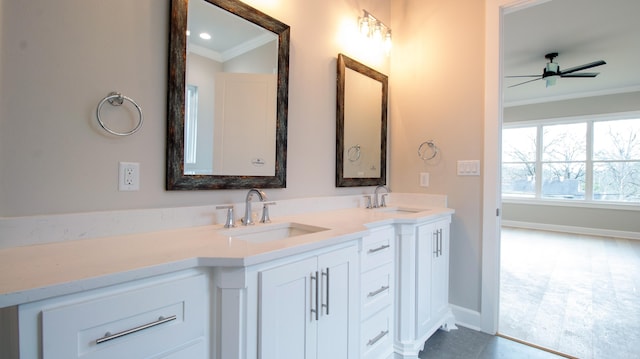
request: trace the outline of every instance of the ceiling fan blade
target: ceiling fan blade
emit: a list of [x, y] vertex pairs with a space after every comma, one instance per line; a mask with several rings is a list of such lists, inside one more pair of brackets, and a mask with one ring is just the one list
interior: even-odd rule
[[570, 68], [565, 70], [561, 70], [560, 73], [562, 75], [571, 73], [599, 66], [606, 64], [606, 62], [602, 60], [598, 60], [600, 61], [597, 61]]
[[536, 81], [542, 79], [542, 77], [538, 76], [538, 78], [530, 80], [520, 83], [513, 85], [507, 87], [510, 88], [518, 86], [531, 82]]
[[565, 78], [591, 78], [595, 77], [600, 73], [571, 73], [569, 74], [561, 74], [560, 77]]

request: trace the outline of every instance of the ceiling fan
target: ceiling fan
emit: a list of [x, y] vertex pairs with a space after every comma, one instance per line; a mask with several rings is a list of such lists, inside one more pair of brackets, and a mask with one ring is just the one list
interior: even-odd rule
[[546, 87], [554, 86], [558, 78], [585, 78], [596, 77], [599, 73], [595, 72], [583, 73], [576, 73], [576, 72], [606, 64], [606, 62], [602, 60], [596, 61], [567, 69], [568, 70], [561, 71], [558, 63], [552, 61], [558, 56], [558, 52], [545, 54], [545, 58], [549, 60], [544, 69], [542, 75], [531, 75], [509, 76], [505, 76], [508, 78], [531, 77], [536, 77], [533, 79], [510, 86], [509, 88], [522, 85], [531, 82], [542, 79], [546, 79]]

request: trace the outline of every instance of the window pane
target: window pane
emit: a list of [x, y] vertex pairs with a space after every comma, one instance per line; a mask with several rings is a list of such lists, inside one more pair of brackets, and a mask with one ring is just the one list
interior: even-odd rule
[[522, 164], [504, 164], [502, 167], [502, 191], [503, 195], [509, 196], [529, 198], [535, 198], [535, 163], [524, 163]]
[[543, 164], [542, 169], [542, 197], [547, 198], [570, 199], [584, 199], [585, 179], [585, 163], [553, 163], [551, 164]]
[[640, 119], [628, 119], [630, 120], [600, 121], [594, 123], [594, 160], [640, 160]]
[[543, 161], [581, 161], [586, 160], [586, 135], [587, 123], [577, 123], [575, 124], [567, 124], [543, 126], [543, 153], [542, 157]]
[[519, 128], [503, 129], [502, 134], [502, 160], [505, 162], [519, 162], [536, 161], [536, 127], [525, 127]]
[[185, 136], [185, 150], [184, 159], [186, 164], [196, 164], [197, 134], [197, 119], [198, 97], [198, 88], [193, 85], [188, 85], [187, 87], [185, 113], [185, 130], [184, 128]]
[[605, 163], [595, 163], [593, 176], [594, 180], [594, 188], [593, 200], [610, 201], [635, 202], [640, 202], [640, 162], [607, 162]]

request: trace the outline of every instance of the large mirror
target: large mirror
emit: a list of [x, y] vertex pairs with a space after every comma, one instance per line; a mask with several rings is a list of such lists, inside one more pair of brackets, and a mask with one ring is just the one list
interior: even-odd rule
[[386, 184], [387, 112], [388, 86], [388, 77], [340, 53], [337, 62], [337, 118], [336, 161], [336, 187], [370, 186]]
[[171, 0], [169, 54], [168, 115], [167, 146], [167, 173], [166, 186], [168, 190], [238, 189], [255, 187], [268, 188], [282, 188], [286, 186], [286, 165], [289, 43], [289, 26], [237, 0]]

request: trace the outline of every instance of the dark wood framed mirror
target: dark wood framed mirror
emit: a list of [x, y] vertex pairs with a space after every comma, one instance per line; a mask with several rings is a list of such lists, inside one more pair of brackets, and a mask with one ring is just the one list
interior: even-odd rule
[[386, 184], [387, 121], [388, 77], [381, 73], [340, 53], [337, 60], [337, 104], [336, 157], [336, 187], [373, 186]]
[[[171, 0], [169, 52], [166, 189], [171, 190], [197, 190], [263, 188], [286, 188], [287, 131], [290, 27], [285, 24], [240, 1], [234, 0]], [[209, 31], [213, 40], [236, 41], [223, 49], [212, 48], [198, 37], [201, 32]], [[212, 30], [201, 30], [205, 26], [210, 26]], [[195, 63], [207, 63], [197, 68]]]

